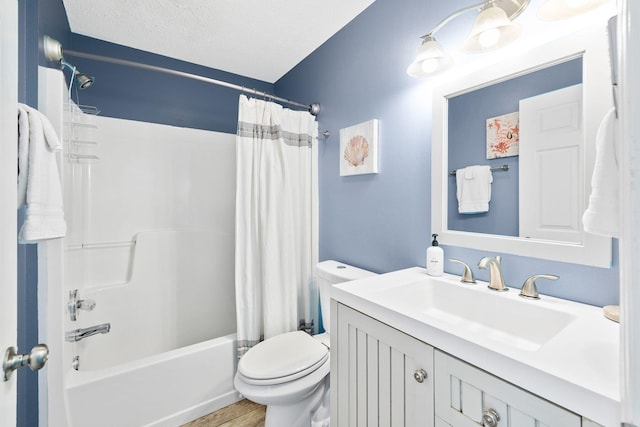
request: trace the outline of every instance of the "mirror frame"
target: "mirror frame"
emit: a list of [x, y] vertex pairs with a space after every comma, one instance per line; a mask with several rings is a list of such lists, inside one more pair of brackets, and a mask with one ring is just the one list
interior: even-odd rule
[[432, 157], [432, 195], [431, 199], [432, 233], [438, 233], [438, 240], [442, 244], [572, 263], [607, 268], [611, 268], [612, 238], [583, 232], [583, 240], [581, 244], [451, 230], [448, 229], [447, 219], [448, 170], [448, 102], [449, 98], [494, 84], [582, 56], [583, 60], [583, 115], [584, 137], [593, 150], [584, 150], [584, 207], [588, 206], [588, 201], [591, 190], [591, 180], [595, 159], [595, 140], [598, 128], [603, 118], [613, 105], [610, 73], [607, 32], [605, 27], [596, 26], [596, 28], [576, 33], [523, 53], [512, 61], [506, 62], [474, 72], [454, 81], [447, 82], [433, 90]]

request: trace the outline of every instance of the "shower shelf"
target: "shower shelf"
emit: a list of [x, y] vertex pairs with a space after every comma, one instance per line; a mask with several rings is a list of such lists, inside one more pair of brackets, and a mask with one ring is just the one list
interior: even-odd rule
[[88, 144], [95, 145], [99, 142], [98, 141], [92, 140], [70, 139], [72, 143], [83, 144]]
[[99, 156], [93, 155], [84, 154], [72, 153], [68, 153], [68, 158], [76, 160], [100, 160]]
[[97, 129], [98, 127], [97, 125], [88, 123], [84, 123], [78, 122], [72, 120], [70, 121], [65, 122], [75, 127], [93, 128]]

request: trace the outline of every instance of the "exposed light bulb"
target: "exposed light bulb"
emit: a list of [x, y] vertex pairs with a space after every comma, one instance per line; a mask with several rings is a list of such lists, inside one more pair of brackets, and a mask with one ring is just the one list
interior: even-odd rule
[[484, 48], [488, 48], [497, 44], [500, 38], [500, 30], [496, 28], [491, 28], [481, 32], [478, 36], [478, 43]]
[[426, 73], [432, 73], [437, 69], [439, 64], [438, 59], [434, 58], [428, 58], [424, 60], [423, 59], [421, 66], [422, 71]]

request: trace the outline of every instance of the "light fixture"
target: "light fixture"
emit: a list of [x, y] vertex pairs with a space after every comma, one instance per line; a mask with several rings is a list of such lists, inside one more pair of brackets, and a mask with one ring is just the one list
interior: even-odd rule
[[598, 7], [608, 2], [610, 0], [546, 0], [540, 7], [538, 10], [537, 15], [539, 19], [549, 21], [567, 19], [589, 11]]
[[445, 52], [437, 41], [430, 35], [423, 36], [423, 42], [418, 51], [416, 58], [408, 68], [407, 73], [412, 76], [415, 77], [427, 76], [441, 72], [448, 68], [453, 62], [451, 57]]
[[[421, 37], [423, 40], [415, 59], [407, 69], [408, 74], [415, 77], [421, 77], [430, 76], [442, 72], [452, 65], [453, 61], [436, 40], [433, 35], [450, 21], [460, 15], [471, 10], [476, 10], [480, 12], [473, 25], [470, 35], [463, 45], [463, 50], [467, 52], [484, 52], [502, 47], [515, 40], [521, 32], [520, 26], [512, 22], [529, 4], [530, 0], [486, 0], [480, 3], [458, 10], [449, 15], [436, 25], [429, 33]], [[580, 1], [578, 0], [565, 0], [569, 1]]]
[[478, 53], [493, 50], [504, 46], [516, 40], [521, 32], [521, 27], [517, 24], [513, 23], [507, 16], [504, 10], [498, 7], [492, 2], [487, 2], [474, 22], [469, 36], [463, 44], [463, 51], [470, 53]]

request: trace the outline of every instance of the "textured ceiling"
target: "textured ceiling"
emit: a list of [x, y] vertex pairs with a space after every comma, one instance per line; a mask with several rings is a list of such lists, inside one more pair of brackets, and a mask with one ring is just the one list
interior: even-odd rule
[[137, 0], [63, 0], [72, 32], [91, 37], [273, 83], [285, 74], [372, 3], [374, 0]]

